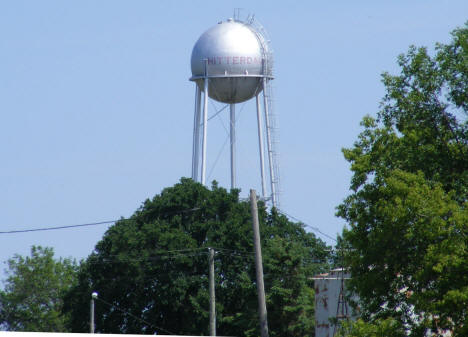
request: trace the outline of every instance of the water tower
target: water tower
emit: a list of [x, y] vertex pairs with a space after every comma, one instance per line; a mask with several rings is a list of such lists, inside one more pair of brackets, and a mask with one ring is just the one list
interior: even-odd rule
[[[196, 83], [193, 141], [192, 170], [192, 179], [205, 185], [206, 175], [207, 145], [208, 113], [208, 102], [209, 98], [229, 106], [230, 116], [230, 150], [231, 188], [236, 188], [236, 104], [249, 100], [255, 97], [258, 128], [259, 166], [259, 176], [261, 180], [262, 196], [274, 206], [278, 206], [278, 184], [279, 172], [276, 158], [277, 154], [275, 147], [275, 126], [272, 110], [272, 90], [270, 82], [273, 78], [272, 68], [273, 62], [272, 51], [264, 29], [250, 15], [244, 22], [236, 18], [220, 22], [203, 33], [195, 44], [191, 57], [192, 81]], [[268, 158], [269, 176], [269, 190], [267, 190], [267, 182], [264, 159], [266, 153]], [[266, 152], [263, 146], [266, 140]]]

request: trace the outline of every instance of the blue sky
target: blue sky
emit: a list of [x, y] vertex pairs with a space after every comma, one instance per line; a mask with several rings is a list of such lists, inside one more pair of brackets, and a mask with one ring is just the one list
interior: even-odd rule
[[[435, 42], [449, 42], [449, 32], [467, 20], [468, 4], [465, 0], [443, 1], [281, 1], [103, 1], [17, 1], [0, 1], [0, 231], [88, 223], [115, 219], [131, 215], [147, 199], [191, 173], [194, 84], [189, 82], [191, 50], [198, 37], [211, 26], [232, 16], [235, 8], [241, 8], [241, 18], [254, 13], [270, 35], [275, 55], [275, 107], [280, 131], [281, 209], [332, 236], [342, 231], [344, 222], [334, 216], [335, 207], [347, 196], [350, 177], [349, 166], [342, 157], [341, 148], [352, 146], [360, 130], [359, 123], [365, 114], [375, 115], [384, 92], [379, 75], [384, 71], [397, 72], [396, 57], [411, 45], [434, 47]], [[27, 254], [32, 243], [54, 247], [58, 256], [85, 258], [108, 227], [102, 225], [78, 229], [20, 234], [0, 235], [0, 261], [4, 261], [16, 253]], [[238, 181], [246, 197], [250, 187], [260, 190], [257, 153], [255, 112], [253, 102], [238, 106], [238, 148], [242, 156], [238, 164]], [[221, 152], [226, 136], [222, 120], [214, 119], [209, 123], [208, 146], [208, 178], [218, 180], [222, 186], [229, 187], [229, 155], [227, 146]], [[214, 160], [219, 152], [222, 156], [215, 167]], [[222, 117], [226, 126], [227, 112]]]

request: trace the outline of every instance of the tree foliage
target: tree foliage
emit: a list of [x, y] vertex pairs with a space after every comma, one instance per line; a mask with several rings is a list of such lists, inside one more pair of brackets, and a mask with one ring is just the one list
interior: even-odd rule
[[63, 259], [55, 260], [53, 249], [39, 246], [32, 246], [30, 256], [25, 257], [16, 255], [8, 261], [8, 276], [6, 280], [4, 290], [0, 292], [0, 321], [3, 328], [11, 331], [66, 332], [67, 316], [62, 314], [63, 297], [73, 284], [76, 276], [77, 266], [75, 262], [69, 259]]
[[[73, 317], [71, 327], [74, 332], [88, 331], [89, 302], [91, 291], [98, 291], [100, 300], [96, 301], [96, 331], [104, 333], [147, 333], [209, 335], [208, 247], [215, 248], [217, 331], [219, 335], [259, 336], [252, 228], [249, 202], [239, 201], [238, 190], [227, 191], [214, 184], [211, 190], [189, 179], [182, 179], [180, 183], [165, 189], [151, 200], [147, 200], [129, 219], [122, 219], [108, 230], [91, 255], [81, 266], [78, 284], [68, 295], [66, 311]], [[262, 243], [269, 324], [272, 336], [313, 336], [314, 315], [312, 275], [325, 269], [329, 260], [330, 253], [325, 244], [310, 233], [306, 233], [300, 224], [292, 223], [274, 210], [268, 213], [263, 204], [259, 201], [259, 212]]]
[[345, 158], [350, 162], [353, 175], [351, 182], [352, 192], [338, 208], [338, 215], [347, 220], [350, 228], [343, 232], [343, 238], [349, 248], [346, 258], [353, 276], [350, 285], [360, 296], [365, 319], [373, 321], [379, 318], [393, 317], [415, 334], [448, 330], [461, 335], [467, 335], [468, 279], [468, 240], [468, 64], [468, 25], [453, 32], [451, 44], [437, 44], [434, 57], [424, 48], [410, 47], [409, 51], [397, 59], [402, 72], [398, 75], [384, 74], [382, 79], [387, 91], [376, 119], [365, 117], [362, 123], [364, 130], [352, 148], [343, 150]]
[[407, 336], [403, 327], [400, 322], [392, 318], [388, 318], [386, 319], [379, 319], [372, 323], [365, 322], [361, 319], [359, 319], [355, 322], [348, 321], [344, 322], [341, 327], [336, 336], [337, 337], [405, 337]]

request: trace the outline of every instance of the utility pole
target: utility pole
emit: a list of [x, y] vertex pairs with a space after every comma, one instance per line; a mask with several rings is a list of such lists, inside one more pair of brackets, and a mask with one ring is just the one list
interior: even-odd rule
[[259, 225], [257, 203], [256, 192], [252, 188], [250, 191], [250, 198], [252, 218], [253, 222], [254, 242], [255, 255], [256, 275], [257, 284], [258, 300], [260, 323], [261, 337], [269, 337], [268, 329], [267, 314], [265, 296], [263, 273], [262, 257], [260, 239]]
[[209, 282], [210, 304], [210, 335], [212, 336], [216, 336], [216, 321], [215, 300], [215, 293], [214, 270], [214, 253], [215, 253], [213, 248], [209, 248]]

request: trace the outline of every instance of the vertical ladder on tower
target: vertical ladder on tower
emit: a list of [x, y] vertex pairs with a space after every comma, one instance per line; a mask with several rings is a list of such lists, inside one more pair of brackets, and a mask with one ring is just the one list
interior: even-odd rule
[[[279, 157], [278, 148], [279, 134], [278, 130], [277, 117], [274, 111], [274, 97], [273, 88], [271, 82], [272, 78], [273, 58], [273, 52], [268, 34], [262, 25], [257, 21], [255, 19], [254, 15], [249, 15], [244, 23], [245, 24], [252, 27], [252, 30], [256, 35], [259, 40], [262, 47], [263, 59], [263, 66], [264, 68], [263, 73], [266, 79], [263, 91], [265, 98], [265, 103], [268, 106], [264, 108], [268, 113], [269, 123], [266, 124], [267, 132], [270, 136], [270, 150], [266, 157], [268, 158], [271, 153], [272, 159], [271, 165], [273, 173], [270, 177], [272, 186], [271, 197], [273, 205], [279, 208], [280, 182]], [[268, 146], [266, 149], [268, 153]]]
[[269, 115], [270, 119], [269, 128], [271, 143], [271, 147], [272, 161], [274, 176], [273, 182], [276, 186], [275, 193], [276, 207], [280, 208], [279, 200], [280, 192], [280, 173], [278, 161], [279, 161], [279, 154], [278, 150], [279, 140], [279, 131], [277, 117], [275, 113], [274, 106], [274, 100], [273, 87], [271, 83], [271, 80], [267, 80], [267, 85], [264, 89], [264, 93], [267, 99], [267, 103], [269, 107]]

